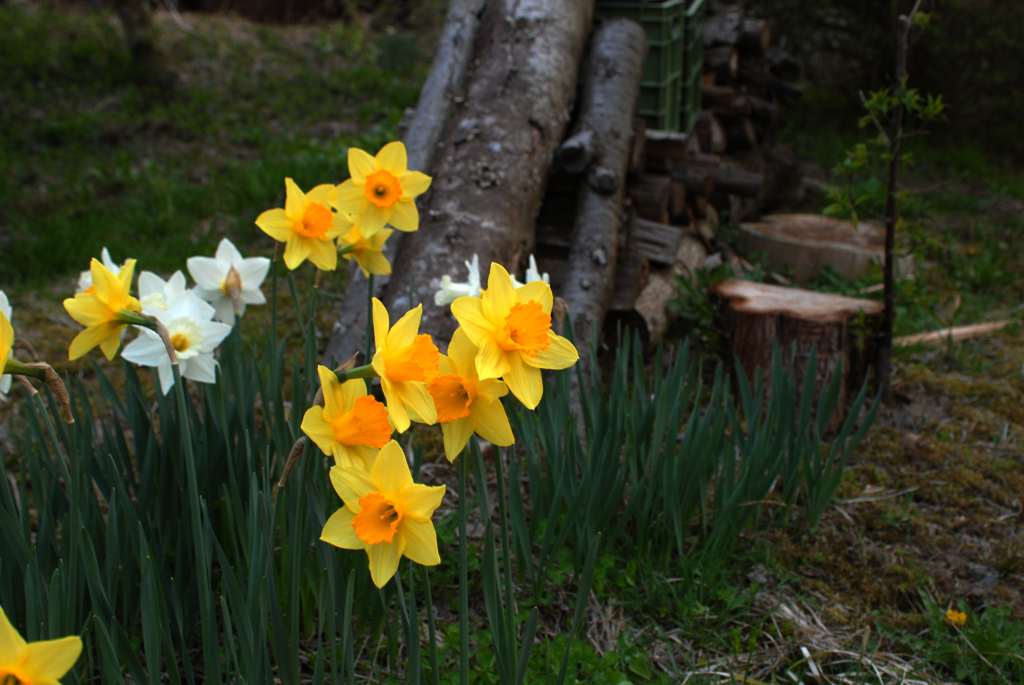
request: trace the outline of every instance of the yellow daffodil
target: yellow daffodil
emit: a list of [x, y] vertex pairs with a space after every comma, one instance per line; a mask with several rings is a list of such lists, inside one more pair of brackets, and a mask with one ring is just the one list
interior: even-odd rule
[[357, 216], [365, 236], [371, 236], [387, 224], [399, 230], [409, 232], [418, 230], [419, 216], [414, 199], [428, 189], [432, 179], [421, 172], [408, 170], [405, 146], [400, 142], [393, 142], [383, 147], [375, 157], [360, 149], [350, 148], [348, 158], [351, 178], [340, 185], [332, 205], [340, 212]]
[[578, 352], [569, 341], [551, 331], [551, 312], [553, 300], [550, 286], [542, 281], [535, 281], [514, 289], [508, 272], [500, 265], [492, 262], [487, 287], [480, 298], [462, 297], [452, 302], [452, 313], [464, 329], [470, 341], [480, 349], [474, 361], [479, 379], [502, 378], [516, 397], [528, 408], [534, 409], [542, 398], [543, 388], [540, 369], [563, 369], [572, 366], [578, 359]]
[[379, 452], [370, 471], [335, 466], [329, 471], [332, 484], [345, 505], [327, 520], [320, 539], [343, 549], [364, 550], [368, 553], [371, 578], [379, 589], [395, 574], [402, 555], [423, 566], [434, 566], [440, 563], [435, 531], [431, 519], [445, 492], [445, 485], [433, 487], [414, 483], [403, 450], [396, 441], [390, 441]]
[[308, 193], [303, 193], [291, 178], [286, 178], [286, 203], [284, 209], [277, 208], [265, 211], [256, 219], [256, 225], [277, 241], [286, 243], [284, 258], [286, 266], [293, 271], [308, 258], [319, 269], [327, 271], [334, 270], [337, 264], [337, 252], [334, 239], [349, 229], [352, 223], [348, 216], [332, 212], [330, 207], [336, 191], [335, 186], [328, 184], [318, 185]]
[[360, 223], [356, 222], [339, 241], [343, 257], [347, 260], [355, 259], [365, 276], [372, 274], [379, 275], [386, 275], [391, 273], [391, 266], [387, 259], [382, 253], [382, 247], [389, 236], [393, 233], [392, 229], [384, 228], [367, 237], [361, 229]]
[[326, 455], [333, 455], [337, 465], [369, 471], [377, 452], [390, 441], [393, 429], [388, 420], [388, 413], [384, 404], [366, 395], [366, 385], [361, 379], [340, 383], [335, 373], [327, 367], [319, 366], [318, 370], [325, 403], [323, 407], [317, 405], [307, 409], [300, 428]]
[[136, 314], [142, 311], [142, 304], [129, 293], [136, 260], [128, 260], [116, 276], [98, 260], [92, 259], [90, 268], [93, 284], [86, 291], [64, 301], [64, 306], [73, 319], [88, 328], [78, 334], [71, 344], [69, 354], [71, 360], [78, 359], [98, 345], [109, 360], [113, 358], [119, 349], [121, 332], [128, 324], [138, 324], [143, 320]]
[[0, 375], [3, 375], [4, 368], [11, 353], [14, 339], [14, 335], [13, 328], [9, 320], [2, 310], [0, 312]]
[[27, 643], [12, 625], [0, 607], [0, 683], [8, 684], [13, 677], [13, 683], [28, 685], [59, 685], [59, 680], [74, 666], [82, 650], [82, 640], [75, 635], [55, 640]]
[[372, 366], [381, 379], [381, 386], [385, 396], [391, 421], [400, 434], [409, 428], [411, 418], [423, 423], [432, 424], [436, 422], [436, 411], [433, 399], [426, 388], [426, 383], [439, 373], [439, 351], [428, 335], [417, 335], [422, 314], [422, 304], [408, 312], [390, 329], [388, 311], [379, 300], [373, 298], [373, 321], [376, 350], [372, 360]]
[[463, 328], [455, 331], [446, 356], [440, 355], [440, 374], [428, 382], [427, 389], [434, 399], [438, 423], [442, 424], [445, 452], [450, 463], [461, 453], [473, 432], [495, 445], [505, 446], [513, 444], [514, 438], [508, 419], [500, 399], [509, 392], [505, 383], [494, 379], [480, 379], [477, 374], [475, 360], [479, 349], [469, 340]]

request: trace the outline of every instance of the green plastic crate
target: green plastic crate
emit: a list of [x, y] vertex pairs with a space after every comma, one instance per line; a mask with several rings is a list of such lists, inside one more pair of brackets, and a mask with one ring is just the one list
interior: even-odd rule
[[682, 39], [662, 45], [650, 45], [647, 59], [645, 65], [642, 82], [642, 86], [659, 86], [682, 75], [684, 68], [684, 45]]
[[691, 73], [682, 84], [681, 99], [681, 105], [680, 130], [689, 133], [701, 111], [701, 90], [702, 86], [701, 69], [697, 69], [695, 73]]
[[654, 129], [674, 131], [679, 130], [682, 89], [682, 76], [676, 76], [660, 86], [642, 86], [637, 109], [638, 116], [644, 117], [647, 127]]
[[645, 29], [649, 44], [660, 46], [681, 40], [685, 30], [686, 0], [668, 0], [660, 3], [648, 2], [609, 2], [598, 0], [595, 6], [595, 17], [601, 19], [624, 17], [635, 21]]

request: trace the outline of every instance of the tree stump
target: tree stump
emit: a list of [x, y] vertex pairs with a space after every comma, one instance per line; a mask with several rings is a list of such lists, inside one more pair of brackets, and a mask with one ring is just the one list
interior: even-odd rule
[[[844, 376], [838, 406], [839, 413], [845, 408], [848, 394], [859, 389], [870, 367], [875, 331], [880, 323], [885, 306], [880, 302], [733, 279], [728, 279], [712, 286], [709, 293], [719, 298], [721, 325], [726, 334], [728, 349], [739, 361], [752, 384], [757, 366], [761, 368], [767, 387], [771, 380], [771, 359], [773, 343], [777, 341], [782, 352], [784, 369], [793, 374], [796, 384], [796, 407], [801, 405], [805, 373], [815, 373], [815, 398], [819, 397], [825, 383], [841, 363]], [[816, 369], [806, 369], [812, 349], [817, 351]], [[795, 357], [790, 356], [795, 344]]]

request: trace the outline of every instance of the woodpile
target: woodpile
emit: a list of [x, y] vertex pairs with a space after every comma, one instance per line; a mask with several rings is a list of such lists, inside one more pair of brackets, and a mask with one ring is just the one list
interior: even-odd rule
[[[744, 17], [738, 7], [713, 5], [705, 32], [704, 107], [692, 133], [648, 129], [637, 115], [647, 44], [645, 30], [626, 18], [593, 23], [588, 0], [452, 0], [446, 39], [450, 57], [437, 57], [406, 134], [412, 167], [430, 171], [435, 183], [419, 202], [421, 226], [390, 253], [395, 279], [378, 279], [375, 290], [395, 319], [410, 307], [424, 302], [421, 331], [432, 335], [443, 350], [456, 324], [448, 307], [432, 304], [442, 276], [465, 281], [463, 262], [478, 254], [484, 281], [493, 260], [520, 277], [532, 252], [556, 295], [564, 299], [581, 343], [595, 326], [606, 343], [614, 343], [617, 328], [624, 325], [638, 332], [645, 346], [653, 345], [667, 333], [680, 277], [696, 281], [698, 270], [724, 263], [739, 273], [750, 266], [716, 236], [721, 215], [734, 222], [791, 199], [801, 186], [799, 162], [772, 144], [780, 105], [798, 93], [791, 61], [771, 49], [771, 27], [763, 21]], [[362, 348], [367, 290], [365, 279], [354, 277], [325, 356], [327, 361], [346, 359]], [[460, 41], [451, 39], [459, 21], [467, 28]]]

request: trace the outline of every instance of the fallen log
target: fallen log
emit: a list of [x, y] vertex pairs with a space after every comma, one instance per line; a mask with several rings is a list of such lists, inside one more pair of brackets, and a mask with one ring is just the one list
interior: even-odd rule
[[708, 48], [704, 52], [704, 64], [703, 68], [705, 73], [714, 73], [719, 81], [725, 83], [732, 82], [739, 74], [739, 54], [735, 47], [728, 45], [720, 45]]
[[670, 216], [670, 204], [672, 200], [672, 179], [667, 176], [652, 174], [644, 174], [631, 181], [627, 187], [627, 195], [632, 201], [634, 209], [638, 217], [655, 222], [668, 223]]
[[743, 11], [741, 7], [735, 6], [724, 7], [721, 13], [706, 17], [703, 40], [705, 47], [711, 47], [719, 45], [737, 46], [741, 38], [743, 26]]
[[632, 135], [632, 147], [630, 157], [629, 175], [633, 176], [640, 176], [645, 172], [647, 165], [647, 151], [646, 124], [643, 118], [638, 117], [634, 119]]
[[633, 227], [632, 242], [635, 250], [646, 258], [652, 263], [663, 265], [671, 265], [674, 261], [681, 242], [685, 233], [683, 229], [675, 226], [637, 218]]
[[[489, 0], [482, 16], [472, 76], [468, 80], [463, 101], [446, 135], [419, 231], [411, 234], [392, 268], [397, 277], [388, 284], [383, 302], [395, 318], [416, 303], [409, 300], [429, 301], [442, 275], [460, 273], [464, 259], [477, 253], [485, 275], [491, 262], [500, 260], [512, 274], [520, 272], [535, 242], [535, 221], [543, 198], [551, 162], [564, 135], [575, 94], [580, 59], [591, 24], [592, 3], [582, 0], [535, 1]], [[442, 350], [458, 324], [447, 307], [425, 307], [419, 331], [432, 335]]]
[[705, 86], [701, 88], [701, 105], [702, 109], [729, 108], [733, 107], [737, 96], [735, 88], [727, 86], [719, 86], [709, 87]]
[[[646, 33], [637, 23], [623, 19], [613, 19], [602, 24], [594, 33], [586, 69], [577, 130], [592, 130], [602, 144], [600, 167], [608, 170], [618, 178], [617, 187], [610, 193], [595, 188], [591, 180], [581, 186], [563, 294], [577, 334], [582, 339], [590, 334], [592, 326], [601, 329], [614, 287], [619, 244], [623, 221], [623, 204], [626, 176], [630, 161], [630, 139], [624, 132], [630, 131], [639, 95], [647, 49]], [[581, 361], [586, 365], [585, 350], [581, 345]]]
[[745, 117], [738, 117], [728, 121], [725, 126], [726, 130], [727, 148], [730, 152], [737, 151], [746, 151], [756, 148], [758, 144], [758, 139], [756, 130], [751, 120]]
[[[451, 0], [446, 19], [430, 71], [420, 93], [416, 109], [402, 140], [407, 148], [408, 169], [427, 172], [432, 167], [440, 141], [446, 130], [456, 98], [462, 90], [470, 60], [473, 54], [479, 26], [479, 14], [487, 0]], [[358, 264], [351, 260], [344, 296], [339, 307], [338, 317], [323, 355], [324, 362], [330, 369], [363, 349], [370, 282], [361, 275]], [[406, 234], [396, 231], [383, 248], [384, 256], [394, 265]], [[386, 276], [376, 276], [373, 295], [381, 297], [390, 278]]]
[[934, 346], [944, 345], [950, 342], [958, 342], [987, 335], [1001, 330], [1014, 322], [1007, 320], [1002, 320], [995, 322], [953, 327], [937, 331], [900, 337], [894, 340], [894, 346], [901, 347], [907, 347], [919, 344]]
[[[873, 327], [881, 321], [884, 305], [880, 302], [733, 279], [728, 279], [711, 286], [710, 293], [720, 299], [719, 314], [730, 352], [738, 359], [749, 381], [753, 382], [755, 370], [760, 366], [767, 386], [771, 380], [771, 356], [775, 341], [782, 351], [783, 365], [796, 381], [796, 407], [800, 406], [805, 373], [813, 373], [815, 378], [815, 397], [819, 396], [825, 382], [841, 365], [846, 379], [842, 386], [838, 407], [842, 413], [848, 392], [862, 384], [872, 355]], [[807, 369], [812, 348], [816, 350], [816, 368]], [[791, 356], [791, 350], [795, 344], [795, 356]]]
[[740, 63], [740, 75], [743, 79], [775, 93], [778, 98], [784, 102], [794, 103], [802, 97], [803, 90], [794, 83], [747, 63]]
[[701, 160], [697, 158], [691, 158], [677, 163], [672, 172], [672, 176], [686, 183], [694, 171], [700, 173], [712, 181], [716, 192], [739, 195], [749, 197], [757, 197], [763, 183], [763, 175], [759, 173], [740, 170]]
[[710, 154], [720, 154], [726, 151], [727, 143], [726, 132], [721, 122], [712, 112], [705, 110], [698, 115], [693, 128], [693, 134], [699, 142], [701, 151]]
[[672, 165], [672, 161], [684, 158], [700, 151], [700, 146], [696, 137], [682, 132], [647, 129], [645, 133], [645, 144], [648, 170], [655, 171], [668, 172]]
[[739, 46], [746, 51], [755, 54], [759, 54], [769, 49], [771, 42], [771, 32], [770, 25], [765, 19], [747, 18], [743, 18], [740, 28]]

